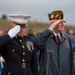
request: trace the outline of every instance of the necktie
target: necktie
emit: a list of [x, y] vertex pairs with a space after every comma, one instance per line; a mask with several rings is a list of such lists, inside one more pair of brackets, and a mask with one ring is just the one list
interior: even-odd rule
[[60, 42], [60, 38], [58, 34], [57, 37], [58, 42]]

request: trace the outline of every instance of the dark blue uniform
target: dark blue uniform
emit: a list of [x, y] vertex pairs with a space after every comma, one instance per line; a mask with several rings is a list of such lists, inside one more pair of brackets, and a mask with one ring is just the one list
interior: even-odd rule
[[6, 35], [5, 35], [1, 37], [0, 38], [0, 52], [2, 55], [5, 61], [5, 63], [4, 67], [2, 71], [2, 75], [38, 75], [38, 71], [37, 60], [36, 52], [33, 40], [26, 36], [23, 37], [19, 37], [17, 36], [12, 39], [10, 38], [8, 34]]

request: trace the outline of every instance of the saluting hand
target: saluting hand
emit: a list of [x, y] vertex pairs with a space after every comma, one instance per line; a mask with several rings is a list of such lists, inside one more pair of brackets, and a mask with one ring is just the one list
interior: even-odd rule
[[10, 37], [11, 38], [15, 37], [20, 30], [21, 27], [18, 25], [16, 25], [16, 26], [8, 31], [8, 34]]
[[58, 20], [54, 22], [51, 22], [50, 25], [50, 29], [53, 30], [61, 21], [62, 20]]

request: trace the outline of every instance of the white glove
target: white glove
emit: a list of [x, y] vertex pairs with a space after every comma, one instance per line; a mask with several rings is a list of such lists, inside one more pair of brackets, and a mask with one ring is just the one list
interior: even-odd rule
[[16, 26], [8, 31], [8, 34], [10, 37], [11, 38], [15, 37], [20, 30], [20, 26], [18, 25], [16, 25]]

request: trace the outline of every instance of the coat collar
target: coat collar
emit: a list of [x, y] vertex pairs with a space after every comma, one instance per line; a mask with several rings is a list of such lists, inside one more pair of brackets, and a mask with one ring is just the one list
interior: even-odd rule
[[[68, 39], [64, 34], [64, 32], [61, 32], [60, 34], [61, 38], [61, 42], [63, 42], [63, 41]], [[51, 36], [50, 34], [50, 38], [54, 38], [55, 36], [53, 32]]]
[[61, 37], [61, 41], [67, 40], [68, 39], [64, 34], [64, 32], [60, 33]]
[[52, 38], [55, 37], [54, 33], [52, 31], [52, 34], [48, 37]]

